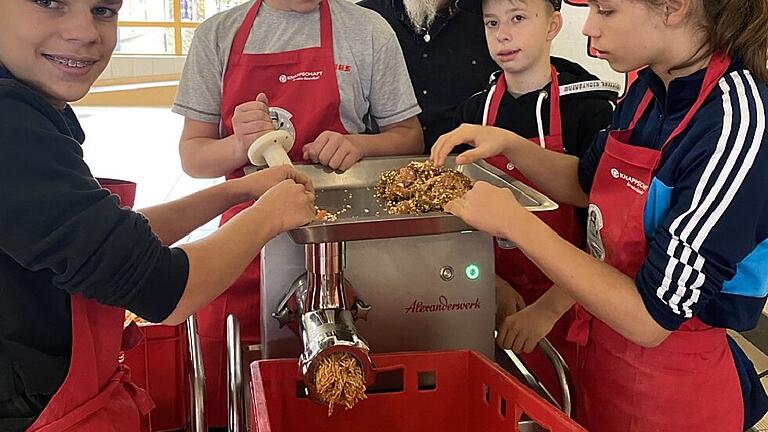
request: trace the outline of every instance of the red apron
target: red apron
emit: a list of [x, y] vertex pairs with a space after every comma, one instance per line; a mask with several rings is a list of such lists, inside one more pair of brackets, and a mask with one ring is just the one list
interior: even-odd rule
[[[496, 273], [509, 283], [520, 293], [528, 306], [541, 297], [553, 284], [519, 249], [503, 249], [495, 242], [495, 261]], [[561, 237], [578, 246], [584, 243], [584, 227], [577, 217], [574, 207], [558, 203], [560, 207], [555, 211], [537, 213], [538, 217], [557, 232]], [[556, 69], [551, 67], [552, 75], [550, 109], [550, 135], [545, 137], [545, 148], [555, 152], [564, 153], [558, 75]], [[559, 385], [553, 366], [538, 349], [530, 354], [521, 354], [526, 364], [542, 382], [548, 390], [560, 400]], [[573, 311], [568, 311], [554, 326], [547, 338], [563, 356], [567, 364], [571, 365], [575, 364], [576, 348], [574, 344], [565, 339], [573, 318]], [[504, 76], [502, 73], [490, 96], [485, 124], [491, 126], [495, 124], [501, 101], [507, 90]], [[535, 187], [522, 173], [511, 165], [505, 156], [501, 155], [487, 159], [488, 162], [520, 181], [530, 186]], [[534, 143], [541, 144], [539, 138], [530, 138]]]
[[[267, 95], [271, 106], [290, 113], [292, 126], [295, 131], [295, 144], [288, 153], [292, 161], [303, 161], [303, 146], [313, 141], [322, 132], [327, 130], [348, 134], [340, 119], [340, 95], [337, 82], [333, 43], [332, 18], [328, 0], [320, 2], [320, 46], [273, 54], [243, 54], [246, 42], [256, 19], [262, 0], [256, 0], [246, 16], [233, 41], [223, 82], [221, 109], [224, 137], [233, 134], [232, 117], [237, 106], [255, 99], [261, 91]], [[242, 339], [246, 345], [259, 343], [260, 339], [260, 258], [256, 257], [232, 286], [198, 314], [201, 343], [206, 377], [208, 423], [212, 426], [225, 426], [227, 422], [226, 404], [225, 355], [225, 318], [229, 313], [239, 317]], [[222, 215], [221, 224], [225, 223], [253, 202], [247, 202], [229, 209]], [[242, 167], [226, 176], [228, 180], [244, 176]]]
[[[681, 431], [714, 432], [734, 432], [743, 430], [743, 400], [733, 357], [727, 343], [725, 329], [708, 326], [695, 317], [684, 324], [656, 348], [644, 348], [628, 340], [597, 319], [590, 316], [583, 308], [579, 308], [578, 317], [568, 337], [583, 346], [578, 358], [580, 385], [578, 420], [589, 430], [595, 432], [674, 432]], [[604, 153], [599, 163], [590, 197], [588, 242], [593, 254], [634, 279], [647, 255], [647, 240], [644, 232], [643, 217], [648, 188], [659, 166], [665, 149], [671, 140], [683, 132], [730, 65], [730, 58], [715, 54], [710, 63], [698, 99], [659, 151], [629, 144], [633, 129], [653, 98], [651, 92], [647, 92], [628, 129], [609, 132]]]
[[[37, 419], [27, 431], [32, 432], [139, 432], [140, 421], [154, 406], [147, 393], [130, 382], [130, 369], [117, 361], [122, 349], [125, 309], [103, 305], [79, 295], [72, 295], [71, 300], [72, 340], [72, 354], [68, 373], [62, 385]], [[131, 206], [135, 192], [135, 184], [99, 179], [103, 186], [120, 197], [122, 205]]]

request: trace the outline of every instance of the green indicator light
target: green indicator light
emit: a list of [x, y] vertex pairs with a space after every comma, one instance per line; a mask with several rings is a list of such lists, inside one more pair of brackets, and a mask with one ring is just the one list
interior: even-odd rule
[[474, 264], [469, 264], [465, 269], [465, 273], [466, 277], [470, 280], [475, 280], [479, 278], [480, 274], [480, 270], [478, 266]]

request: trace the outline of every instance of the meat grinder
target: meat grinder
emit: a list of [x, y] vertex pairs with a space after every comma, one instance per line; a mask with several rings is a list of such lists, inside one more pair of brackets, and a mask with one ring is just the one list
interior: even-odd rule
[[[299, 358], [302, 372], [310, 373], [316, 361], [329, 353], [341, 350], [351, 353], [359, 360], [368, 381], [373, 377], [368, 351], [384, 352], [459, 349], [473, 349], [493, 358], [494, 348], [493, 338], [495, 305], [493, 239], [487, 234], [473, 230], [456, 217], [443, 213], [415, 215], [389, 215], [373, 194], [373, 188], [382, 172], [404, 166], [421, 156], [365, 159], [342, 174], [317, 165], [296, 165], [297, 169], [309, 176], [315, 185], [318, 207], [337, 216], [335, 220], [317, 221], [279, 236], [268, 243], [261, 252], [262, 358]], [[473, 180], [480, 180], [511, 189], [523, 205], [534, 211], [554, 209], [556, 205], [544, 196], [507, 176], [484, 161], [456, 168]], [[305, 382], [308, 392], [312, 397], [313, 383]], [[455, 165], [452, 157], [447, 165]]]

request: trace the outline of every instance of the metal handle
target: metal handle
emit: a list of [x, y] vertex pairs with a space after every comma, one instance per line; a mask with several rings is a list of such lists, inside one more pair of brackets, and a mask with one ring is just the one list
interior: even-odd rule
[[538, 346], [543, 352], [554, 366], [562, 392], [562, 409], [570, 418], [572, 411], [572, 397], [571, 390], [572, 377], [567, 365], [562, 356], [546, 338], [544, 338], [539, 342]]
[[191, 408], [190, 430], [194, 432], [207, 432], [207, 425], [205, 413], [205, 379], [201, 347], [197, 330], [197, 323], [195, 315], [191, 315], [186, 322], [189, 350], [191, 362], [190, 381], [190, 410]]
[[573, 398], [571, 394], [572, 378], [565, 362], [559, 353], [545, 337], [539, 342], [538, 346], [552, 364], [555, 370], [561, 389], [563, 404], [558, 403], [549, 390], [543, 386], [537, 378], [528, 369], [517, 355], [513, 351], [506, 349], [503, 350], [508, 357], [525, 380], [527, 385], [538, 393], [543, 395], [554, 405], [570, 417], [572, 413]]
[[228, 423], [230, 432], [243, 432], [246, 430], [244, 418], [245, 409], [242, 370], [242, 351], [239, 320], [235, 316], [230, 314], [226, 320], [227, 356], [228, 407]]
[[497, 245], [502, 249], [509, 250], [516, 249], [517, 245], [514, 243], [506, 239], [500, 237], [496, 237], [495, 240]]

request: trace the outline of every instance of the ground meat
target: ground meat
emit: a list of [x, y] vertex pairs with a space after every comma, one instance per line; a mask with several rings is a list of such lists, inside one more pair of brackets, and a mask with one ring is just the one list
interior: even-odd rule
[[376, 196], [384, 202], [388, 212], [392, 214], [414, 214], [443, 211], [444, 205], [453, 199], [463, 196], [472, 186], [472, 181], [465, 175], [455, 170], [442, 167], [436, 167], [428, 161], [423, 162], [411, 162], [405, 167], [382, 173], [375, 189]]
[[345, 352], [335, 352], [321, 358], [319, 364], [315, 370], [314, 380], [319, 399], [328, 406], [328, 416], [331, 416], [335, 405], [340, 405], [348, 410], [354, 407], [358, 402], [367, 398], [365, 393], [366, 387], [361, 366], [354, 356]]

